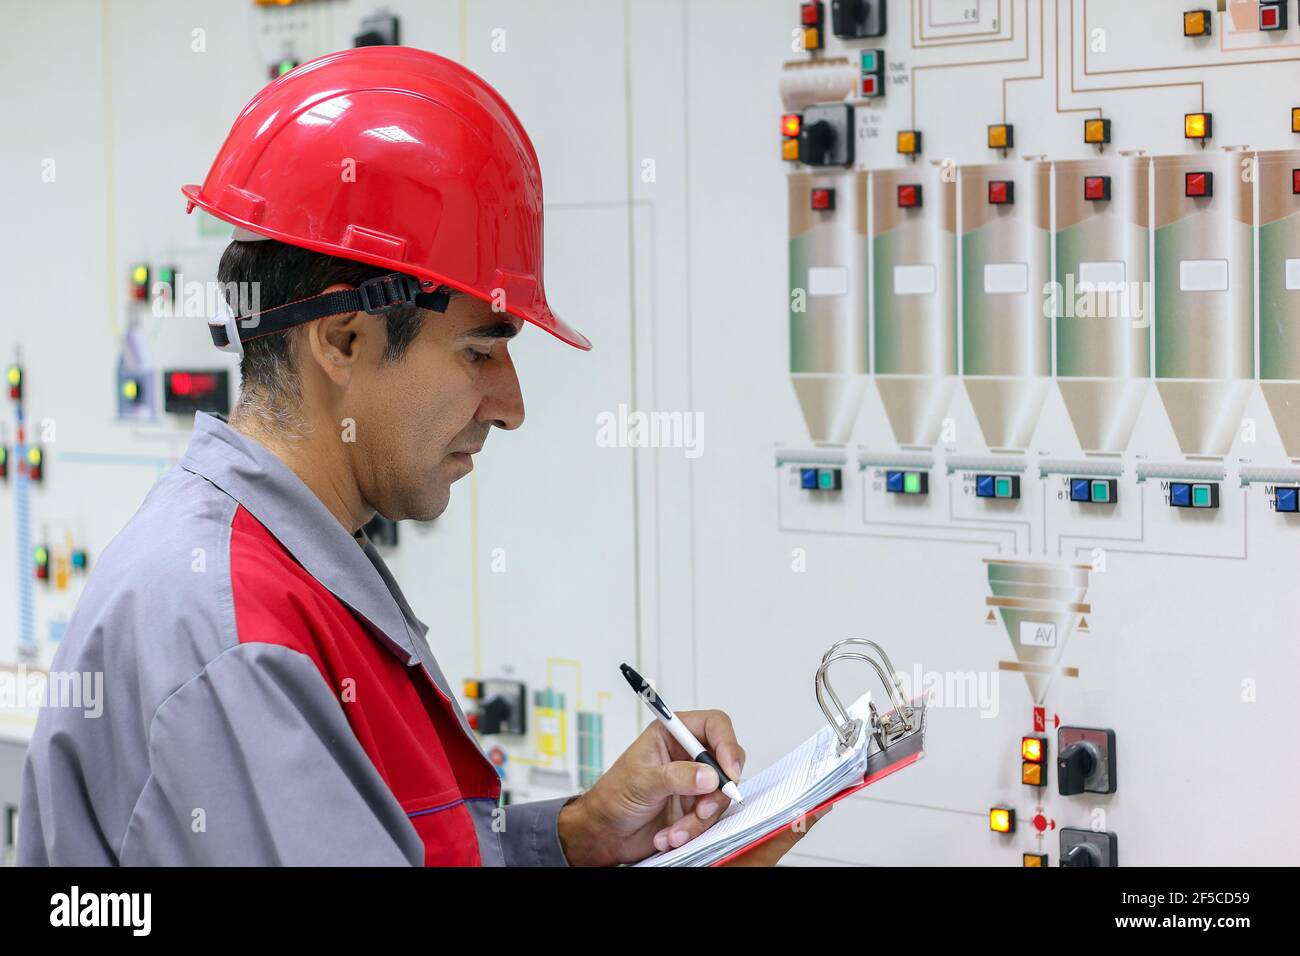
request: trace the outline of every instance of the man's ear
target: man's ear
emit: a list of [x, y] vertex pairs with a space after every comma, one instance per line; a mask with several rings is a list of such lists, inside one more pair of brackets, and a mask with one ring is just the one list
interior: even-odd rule
[[[303, 330], [307, 352], [311, 359], [335, 385], [346, 385], [354, 372], [359, 359], [370, 343], [367, 339], [375, 333], [374, 324], [366, 322], [364, 313], [354, 312], [324, 317], [306, 324]], [[338, 291], [348, 291], [353, 288], [345, 284], [334, 284], [322, 290], [322, 294]]]

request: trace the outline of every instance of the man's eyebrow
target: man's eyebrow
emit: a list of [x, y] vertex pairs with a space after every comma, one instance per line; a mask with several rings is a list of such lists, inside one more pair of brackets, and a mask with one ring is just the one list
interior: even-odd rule
[[469, 330], [462, 335], [467, 338], [513, 338], [520, 329], [512, 323], [502, 320], [494, 323], [485, 324]]

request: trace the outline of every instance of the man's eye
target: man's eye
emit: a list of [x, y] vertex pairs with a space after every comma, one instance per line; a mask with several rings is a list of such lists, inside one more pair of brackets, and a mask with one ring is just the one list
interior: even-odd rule
[[482, 351], [470, 347], [465, 350], [471, 363], [478, 363], [487, 360], [491, 355], [490, 351]]

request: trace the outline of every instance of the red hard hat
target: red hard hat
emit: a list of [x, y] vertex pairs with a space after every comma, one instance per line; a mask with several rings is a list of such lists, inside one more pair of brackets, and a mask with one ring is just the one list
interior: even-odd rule
[[504, 99], [478, 76], [451, 60], [412, 48], [387, 46], [350, 49], [311, 60], [264, 87], [237, 117], [202, 186], [183, 186], [190, 212], [197, 205], [215, 217], [262, 236], [326, 254], [364, 262], [415, 276], [425, 288], [448, 286], [487, 301], [581, 349], [590, 349], [590, 340], [557, 317], [547, 304], [543, 281], [543, 198], [539, 163], [529, 137]]

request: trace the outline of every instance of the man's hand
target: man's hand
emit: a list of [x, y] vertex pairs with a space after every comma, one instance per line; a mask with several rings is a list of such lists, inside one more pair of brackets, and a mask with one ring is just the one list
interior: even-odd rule
[[[560, 840], [571, 865], [611, 865], [636, 862], [656, 851], [681, 846], [715, 821], [730, 801], [720, 790], [716, 771], [691, 759], [657, 719], [651, 723], [590, 790], [563, 808], [559, 820]], [[719, 710], [677, 712], [679, 718], [716, 758], [721, 768], [738, 782], [746, 756], [736, 739], [729, 716]]]
[[[657, 719], [651, 723], [589, 791], [563, 807], [558, 821], [560, 838], [566, 857], [572, 865], [599, 866], [637, 862], [654, 852], [679, 847], [713, 824], [731, 802], [718, 788], [717, 774], [711, 768], [693, 761]], [[731, 778], [739, 782], [746, 755], [736, 740], [729, 716], [719, 710], [677, 712], [677, 716], [708, 749]], [[737, 861], [746, 865], [773, 865], [803, 834], [786, 833], [772, 839]]]

